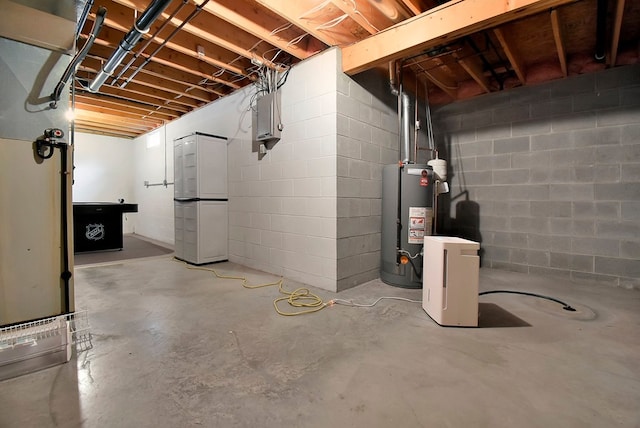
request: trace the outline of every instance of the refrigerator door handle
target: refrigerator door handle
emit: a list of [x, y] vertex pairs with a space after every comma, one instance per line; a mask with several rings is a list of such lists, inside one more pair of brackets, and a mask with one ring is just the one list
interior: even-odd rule
[[179, 202], [195, 202], [200, 201], [200, 198], [184, 198], [176, 197], [175, 196], [174, 201]]

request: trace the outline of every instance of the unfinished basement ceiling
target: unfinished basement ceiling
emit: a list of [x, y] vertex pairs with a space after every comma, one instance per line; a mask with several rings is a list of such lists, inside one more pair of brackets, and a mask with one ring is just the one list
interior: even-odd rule
[[[431, 104], [443, 104], [483, 94], [638, 62], [640, 47], [640, 2], [632, 0], [453, 0], [446, 2], [429, 0], [172, 0], [97, 92], [92, 92], [86, 87], [99, 72], [136, 21], [153, 2], [149, 0], [95, 0], [77, 43], [80, 48], [89, 36], [99, 6], [107, 9], [105, 23], [88, 55], [78, 68], [75, 81], [76, 131], [134, 138], [256, 81], [260, 68], [269, 67], [282, 70], [332, 46], [339, 46], [343, 51], [343, 70], [350, 75], [376, 68], [386, 73], [392, 60], [404, 71], [407, 82], [419, 82], [418, 88], [427, 87]], [[597, 50], [605, 57], [599, 61], [594, 58]], [[602, 21], [598, 36], [598, 16]]]

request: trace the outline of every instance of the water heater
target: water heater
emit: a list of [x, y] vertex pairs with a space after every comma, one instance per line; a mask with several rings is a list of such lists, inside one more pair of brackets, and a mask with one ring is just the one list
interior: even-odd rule
[[[380, 279], [390, 285], [406, 288], [421, 288], [422, 253], [423, 241], [425, 236], [431, 235], [433, 214], [433, 170], [431, 166], [424, 164], [395, 164], [383, 166], [382, 189], [381, 267]], [[409, 257], [408, 263], [404, 264], [400, 261], [401, 256]]]

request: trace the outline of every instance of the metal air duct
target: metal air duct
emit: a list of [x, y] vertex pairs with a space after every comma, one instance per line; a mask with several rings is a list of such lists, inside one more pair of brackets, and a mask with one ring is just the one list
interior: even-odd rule
[[402, 124], [401, 135], [402, 143], [401, 160], [405, 165], [411, 161], [410, 157], [411, 149], [410, 150], [411, 142], [411, 116], [412, 118], [411, 109], [411, 101], [410, 96], [405, 92], [401, 92], [402, 106]]
[[134, 24], [133, 28], [124, 36], [118, 47], [107, 61], [101, 70], [90, 84], [88, 88], [90, 92], [97, 92], [102, 85], [118, 66], [127, 54], [132, 50], [143, 35], [148, 32], [151, 25], [173, 0], [154, 0], [142, 14]]

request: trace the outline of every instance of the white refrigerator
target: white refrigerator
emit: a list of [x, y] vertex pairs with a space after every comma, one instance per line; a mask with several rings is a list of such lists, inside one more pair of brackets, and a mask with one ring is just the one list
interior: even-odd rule
[[178, 259], [197, 265], [228, 260], [228, 205], [227, 182], [227, 138], [197, 132], [174, 140], [174, 202], [175, 224], [175, 255]]

